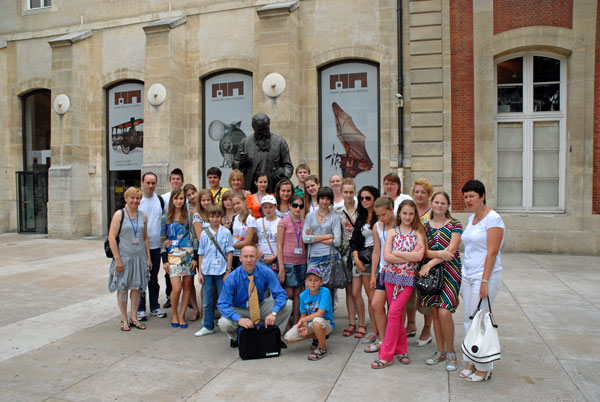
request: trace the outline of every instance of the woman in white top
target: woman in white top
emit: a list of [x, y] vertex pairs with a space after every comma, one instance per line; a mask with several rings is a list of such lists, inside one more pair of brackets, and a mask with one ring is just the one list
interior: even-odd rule
[[384, 176], [383, 183], [383, 195], [391, 198], [394, 204], [393, 209], [395, 217], [398, 208], [401, 202], [407, 199], [412, 200], [412, 197], [406, 194], [401, 194], [401, 182], [398, 174], [394, 173], [389, 173]]
[[[500, 216], [486, 205], [486, 196], [484, 184], [477, 180], [470, 180], [463, 186], [462, 191], [466, 207], [474, 214], [469, 217], [467, 228], [463, 231], [462, 239], [465, 249], [462, 272], [462, 287], [461, 291], [464, 305], [464, 323], [465, 333], [469, 330], [471, 323], [469, 317], [477, 307], [480, 298], [487, 298], [492, 305], [501, 284], [501, 255], [500, 251], [503, 241], [505, 226]], [[489, 379], [492, 373], [493, 363], [482, 364], [471, 361], [463, 353], [463, 360], [466, 364], [465, 369], [461, 371], [460, 376], [471, 382], [479, 382]], [[480, 304], [482, 312], [487, 312], [489, 306], [485, 302]]]
[[256, 234], [258, 243], [259, 257], [259, 262], [273, 269], [274, 271], [279, 272], [279, 268], [277, 262], [277, 236], [278, 226], [280, 219], [276, 214], [276, 200], [274, 196], [270, 195], [266, 195], [262, 198], [261, 205], [265, 217], [257, 219], [256, 224]]
[[249, 212], [246, 205], [246, 196], [240, 192], [233, 193], [232, 199], [233, 207], [236, 214], [233, 220], [233, 248], [234, 246], [232, 269], [236, 269], [240, 264], [240, 253], [242, 248], [252, 244], [256, 226], [256, 220]]
[[[355, 299], [362, 296], [362, 289], [363, 287], [367, 296], [369, 318], [371, 323], [372, 331], [365, 339], [362, 343], [372, 343], [376, 341], [379, 333], [376, 321], [375, 320], [371, 304], [374, 291], [370, 286], [371, 271], [373, 267], [377, 269], [378, 265], [378, 260], [373, 266], [372, 259], [374, 247], [373, 230], [377, 217], [374, 208], [375, 201], [380, 195], [379, 190], [373, 186], [363, 186], [359, 192], [359, 201], [355, 226], [350, 243], [351, 254], [354, 263], [353, 276], [353, 295]], [[366, 327], [363, 323], [359, 328], [355, 337], [362, 338], [366, 336]]]

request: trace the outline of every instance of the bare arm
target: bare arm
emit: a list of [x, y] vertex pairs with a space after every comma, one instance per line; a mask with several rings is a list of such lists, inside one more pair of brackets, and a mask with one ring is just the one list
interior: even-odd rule
[[233, 246], [236, 249], [240, 249], [248, 245], [251, 245], [253, 240], [254, 234], [255, 231], [253, 227], [249, 227], [247, 230], [244, 240], [234, 243]]
[[277, 231], [277, 257], [279, 268], [278, 278], [281, 284], [285, 281], [285, 271], [283, 257], [283, 249], [285, 233], [285, 227], [281, 226], [278, 226]]
[[482, 282], [489, 280], [495, 264], [496, 258], [499, 252], [503, 237], [504, 229], [497, 227], [492, 227], [487, 230], [487, 253], [484, 265], [484, 271], [482, 277], [482, 281], [480, 289], [480, 297], [483, 298], [488, 296], [488, 286], [487, 282]]
[[123, 266], [121, 258], [116, 240], [119, 230], [119, 226], [121, 225], [121, 221], [123, 212], [122, 210], [118, 210], [114, 214], [110, 225], [108, 238], [110, 247], [115, 261], [115, 267], [118, 272], [123, 272]]

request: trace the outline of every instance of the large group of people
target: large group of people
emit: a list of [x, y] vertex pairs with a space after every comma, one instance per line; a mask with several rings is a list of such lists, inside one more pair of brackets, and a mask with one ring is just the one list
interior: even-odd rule
[[[465, 205], [472, 213], [465, 228], [450, 212], [450, 196], [442, 191], [436, 192], [427, 178], [415, 179], [410, 195], [402, 194], [400, 177], [392, 172], [384, 176], [381, 194], [377, 186], [367, 185], [357, 190], [354, 180], [334, 173], [325, 187], [304, 163], [295, 168], [298, 185], [276, 175], [255, 173], [249, 186], [245, 186], [246, 175], [236, 168], [229, 176], [229, 188], [221, 186], [221, 170], [213, 166], [207, 172], [208, 188], [199, 191], [193, 184], [185, 184], [182, 170], [174, 168], [169, 177], [171, 191], [161, 196], [154, 194], [158, 177], [152, 172], [143, 173], [141, 190], [131, 187], [124, 194], [126, 207], [114, 213], [109, 230], [109, 243], [114, 256], [109, 272], [109, 291], [116, 291], [121, 317], [121, 330], [146, 329], [146, 288], [151, 316], [165, 318], [169, 307], [172, 328], [188, 328], [188, 321], [204, 320], [196, 336], [205, 336], [215, 332], [215, 323], [229, 337], [232, 346], [236, 345], [238, 327], [250, 328], [259, 322], [280, 327], [287, 343], [312, 339], [311, 361], [327, 356], [326, 340], [334, 328], [334, 311], [338, 303], [338, 290], [344, 289], [349, 320], [340, 335], [361, 339], [365, 352], [379, 354], [370, 367], [380, 369], [397, 362], [409, 364], [408, 338], [414, 337], [414, 345], [421, 348], [435, 340], [437, 351], [423, 363], [430, 365], [444, 363], [447, 371], [458, 370], [453, 317], [462, 294], [465, 332], [470, 328], [470, 316], [477, 307], [480, 298], [488, 298], [492, 305], [502, 282], [500, 253], [505, 227], [500, 216], [486, 205], [485, 186], [478, 180], [469, 180], [462, 189]], [[414, 284], [418, 276], [426, 276], [441, 263], [444, 285], [438, 294], [420, 293]], [[493, 365], [476, 363], [463, 356], [463, 368], [458, 375], [473, 383], [491, 378]], [[158, 275], [161, 265], [165, 272], [167, 303], [160, 307]], [[417, 337], [416, 311], [424, 315], [424, 327]], [[344, 284], [339, 284], [339, 263], [347, 274]], [[461, 241], [464, 245], [464, 256], [458, 251]], [[128, 296], [131, 304], [128, 316]]]

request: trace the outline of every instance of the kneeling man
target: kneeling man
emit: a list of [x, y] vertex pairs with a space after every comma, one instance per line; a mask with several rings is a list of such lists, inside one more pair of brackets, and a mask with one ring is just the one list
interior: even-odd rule
[[[269, 268], [257, 263], [258, 255], [256, 248], [252, 246], [244, 246], [241, 251], [240, 260], [242, 264], [242, 269], [236, 269], [228, 275], [223, 285], [222, 291], [218, 301], [217, 307], [221, 314], [218, 324], [219, 328], [231, 338], [231, 346], [237, 346], [237, 335], [238, 327], [250, 328], [263, 321], [266, 326], [275, 324], [284, 332], [293, 309], [292, 301], [288, 300], [286, 291], [282, 288], [276, 274]], [[265, 299], [265, 293], [267, 289], [271, 292], [272, 298]]]

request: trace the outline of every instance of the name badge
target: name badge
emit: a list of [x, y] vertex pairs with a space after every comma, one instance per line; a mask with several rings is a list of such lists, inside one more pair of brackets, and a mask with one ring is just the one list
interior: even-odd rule
[[216, 259], [215, 261], [214, 259], [214, 265], [221, 265], [221, 261], [220, 259]]
[[303, 254], [303, 249], [301, 248], [294, 248], [294, 254], [300, 255]]
[[135, 245], [139, 244], [139, 238], [134, 237], [132, 240], [132, 244], [137, 244]]
[[178, 246], [178, 242], [180, 241], [177, 240], [172, 240], [171, 243], [172, 246]]

